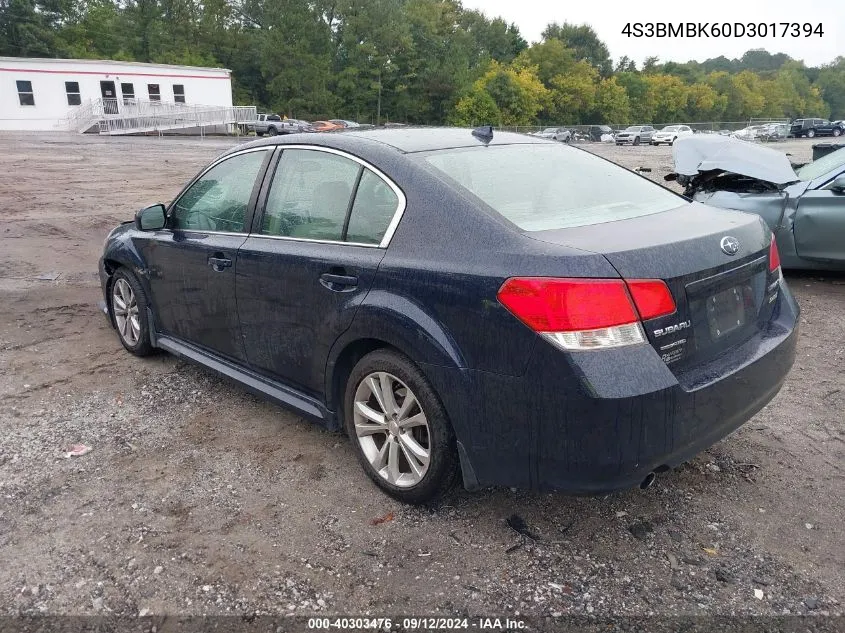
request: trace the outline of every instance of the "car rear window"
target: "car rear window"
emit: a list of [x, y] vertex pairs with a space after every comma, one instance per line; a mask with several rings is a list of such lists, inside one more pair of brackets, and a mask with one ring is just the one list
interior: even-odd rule
[[469, 191], [522, 230], [536, 231], [592, 225], [648, 215], [679, 207], [687, 203], [677, 195], [631, 172], [582, 150], [559, 144], [543, 144], [506, 145], [442, 150], [425, 153], [424, 160], [439, 171], [446, 179]]

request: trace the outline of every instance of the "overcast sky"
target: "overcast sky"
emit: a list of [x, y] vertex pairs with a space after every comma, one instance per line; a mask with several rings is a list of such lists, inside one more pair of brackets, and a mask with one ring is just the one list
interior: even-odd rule
[[[550, 21], [590, 24], [608, 47], [614, 61], [625, 54], [639, 64], [647, 57], [654, 55], [665, 61], [683, 62], [693, 59], [700, 61], [721, 55], [731, 58], [740, 57], [747, 49], [762, 48], [772, 53], [783, 52], [812, 66], [832, 62], [836, 56], [845, 56], [845, 29], [842, 18], [845, 13], [842, 0], [706, 0], [697, 2], [688, 0], [660, 0], [637, 2], [615, 0], [602, 2], [582, 0], [462, 0], [465, 7], [483, 11], [489, 17], [502, 16], [506, 21], [516, 23], [525, 39], [531, 42], [539, 40], [541, 32]], [[807, 38], [780, 37], [780, 29], [778, 25], [778, 37], [756, 38], [700, 38], [688, 39], [628, 38], [620, 33], [627, 22], [777, 22], [822, 23], [824, 35]]]

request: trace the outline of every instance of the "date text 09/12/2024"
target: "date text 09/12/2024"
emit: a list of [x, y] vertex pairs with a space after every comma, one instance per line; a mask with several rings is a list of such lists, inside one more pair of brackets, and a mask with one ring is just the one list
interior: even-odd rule
[[757, 23], [753, 22], [660, 22], [632, 23], [628, 22], [622, 29], [621, 33], [627, 37], [642, 38], [736, 38], [746, 37], [755, 38], [775, 37], [773, 38], [823, 37], [824, 31], [822, 23], [762, 22]]
[[401, 624], [401, 630], [407, 631], [464, 630], [509, 631], [525, 629], [525, 622], [519, 618], [497, 617], [409, 617], [399, 618], [359, 617], [313, 617], [308, 619], [308, 629], [315, 630], [330, 630], [334, 629], [361, 630], [369, 629], [384, 630], [390, 630], [396, 625]]

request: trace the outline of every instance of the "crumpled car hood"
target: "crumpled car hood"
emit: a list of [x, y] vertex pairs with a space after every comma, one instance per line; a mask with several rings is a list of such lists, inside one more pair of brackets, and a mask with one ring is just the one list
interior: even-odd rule
[[779, 151], [744, 141], [721, 135], [696, 135], [678, 138], [673, 147], [673, 155], [676, 173], [683, 176], [693, 177], [704, 172], [718, 171], [731, 173], [782, 186], [799, 180], [787, 156]]

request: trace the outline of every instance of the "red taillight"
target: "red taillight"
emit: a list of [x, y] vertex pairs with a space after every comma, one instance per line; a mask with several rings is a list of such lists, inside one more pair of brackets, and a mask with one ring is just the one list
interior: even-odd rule
[[659, 280], [586, 279], [551, 278], [511, 278], [504, 282], [497, 295], [498, 300], [527, 326], [562, 348], [580, 350], [613, 347], [644, 342], [646, 338], [639, 322], [675, 312], [675, 303], [665, 283]]
[[666, 284], [661, 280], [626, 280], [630, 292], [642, 320], [647, 320], [675, 312], [676, 306], [673, 298]]
[[638, 318], [623, 280], [540, 278], [511, 278], [504, 283], [497, 295], [499, 301], [530, 328], [538, 332], [560, 332], [597, 329], [637, 322]]
[[770, 242], [769, 257], [769, 272], [775, 272], [781, 266], [779, 254], [774, 234]]

